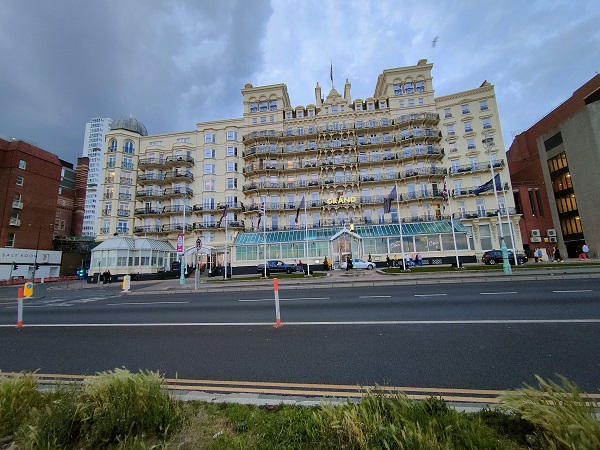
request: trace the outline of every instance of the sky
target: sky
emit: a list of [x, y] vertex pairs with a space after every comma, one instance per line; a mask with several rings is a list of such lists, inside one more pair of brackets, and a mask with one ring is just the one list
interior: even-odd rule
[[150, 135], [193, 130], [197, 122], [242, 117], [242, 89], [245, 84], [262, 85], [286, 83], [292, 106], [314, 104], [314, 88], [318, 81], [326, 96], [331, 87], [329, 70], [333, 66], [334, 85], [341, 93], [346, 79], [352, 84], [352, 98], [366, 98], [374, 94], [377, 77], [384, 69], [414, 65], [422, 58], [433, 64], [433, 81], [436, 97], [479, 87], [485, 79], [495, 86], [505, 147], [509, 148], [513, 134], [529, 128], [600, 71], [600, 6], [597, 0], [559, 1], [504, 0], [500, 2], [462, 1], [427, 2], [375, 0], [92, 0], [0, 0], [0, 57], [0, 138], [26, 140], [73, 163], [82, 155], [85, 124], [95, 117], [122, 117], [132, 115], [146, 126]]

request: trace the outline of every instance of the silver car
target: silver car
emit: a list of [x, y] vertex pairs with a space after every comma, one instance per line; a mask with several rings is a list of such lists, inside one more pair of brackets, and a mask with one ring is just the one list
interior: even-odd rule
[[[362, 260], [362, 259], [361, 259], [356, 258], [352, 259], [353, 268], [356, 269], [364, 269], [371, 270], [375, 268], [375, 263]], [[347, 263], [345, 260], [340, 266], [341, 269], [346, 269]]]

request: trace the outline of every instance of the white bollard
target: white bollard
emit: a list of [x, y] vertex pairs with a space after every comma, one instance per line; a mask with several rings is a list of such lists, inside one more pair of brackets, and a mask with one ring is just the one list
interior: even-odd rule
[[123, 277], [122, 288], [122, 292], [126, 292], [125, 293], [130, 291], [131, 277], [130, 275], [126, 275]]
[[278, 285], [278, 279], [274, 277], [274, 290], [275, 298], [276, 318], [276, 327], [281, 327], [280, 310], [279, 300]]

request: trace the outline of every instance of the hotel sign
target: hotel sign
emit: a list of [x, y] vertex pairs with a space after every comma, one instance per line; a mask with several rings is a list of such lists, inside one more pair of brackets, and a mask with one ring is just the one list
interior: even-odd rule
[[328, 198], [326, 201], [328, 205], [337, 204], [343, 204], [356, 203], [357, 200], [355, 196], [349, 196], [343, 197], [345, 196], [341, 196], [338, 198]]

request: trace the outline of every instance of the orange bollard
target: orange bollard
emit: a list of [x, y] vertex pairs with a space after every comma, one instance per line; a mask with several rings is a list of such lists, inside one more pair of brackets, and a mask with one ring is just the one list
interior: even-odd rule
[[23, 298], [24, 296], [23, 288], [21, 287], [19, 288], [18, 289], [18, 298]]
[[23, 326], [23, 302], [24, 292], [23, 288], [18, 288], [18, 311], [17, 324], [17, 328], [22, 328]]

